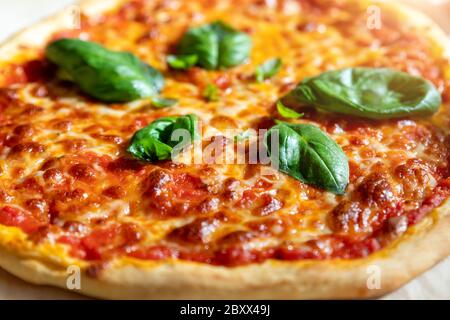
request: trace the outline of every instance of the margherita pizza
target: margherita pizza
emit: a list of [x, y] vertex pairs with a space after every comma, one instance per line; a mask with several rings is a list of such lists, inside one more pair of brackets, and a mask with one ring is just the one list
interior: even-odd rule
[[[23, 31], [0, 47], [0, 266], [27, 281], [66, 288], [68, 271], [72, 265], [81, 269], [81, 293], [101, 298], [356, 298], [378, 296], [397, 288], [450, 254], [450, 166], [450, 71], [448, 41], [437, 26], [419, 13], [399, 5], [381, 1], [329, 0], [93, 0], [81, 2], [79, 17], [73, 8]], [[380, 271], [380, 286], [369, 285], [372, 270]]]

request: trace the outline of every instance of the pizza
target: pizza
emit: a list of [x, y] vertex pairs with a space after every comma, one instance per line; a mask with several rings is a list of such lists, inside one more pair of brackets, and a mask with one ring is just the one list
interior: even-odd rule
[[[25, 281], [67, 288], [68, 270], [80, 269], [80, 293], [101, 298], [141, 298], [238, 299], [361, 298], [379, 296], [397, 288], [449, 255], [450, 139], [450, 72], [448, 39], [427, 17], [402, 5], [382, 1], [320, 0], [108, 0], [90, 0], [24, 30], [0, 47], [0, 266]], [[371, 286], [371, 275], [379, 273], [378, 286]]]

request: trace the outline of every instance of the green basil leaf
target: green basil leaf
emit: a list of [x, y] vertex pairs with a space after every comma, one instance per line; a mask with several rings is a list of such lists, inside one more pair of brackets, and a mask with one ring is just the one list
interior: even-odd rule
[[[158, 119], [153, 122], [146, 127], [136, 132], [132, 138], [127, 150], [134, 157], [138, 159], [153, 162], [160, 160], [166, 160], [171, 158], [172, 152], [175, 147], [179, 149], [184, 147], [199, 138], [198, 127], [198, 118], [194, 115], [184, 115], [186, 116], [174, 117], [166, 117]], [[176, 129], [182, 129], [189, 133], [189, 139], [186, 140], [184, 136], [175, 136]]]
[[219, 53], [218, 68], [230, 68], [239, 65], [243, 63], [249, 58], [252, 45], [252, 41], [250, 37], [245, 32], [240, 32], [221, 22], [216, 22], [214, 26], [219, 39]]
[[[309, 124], [292, 124], [278, 121], [277, 124], [268, 131], [265, 136], [265, 142], [272, 164], [277, 164], [279, 170], [302, 182], [307, 183], [337, 194], [343, 194], [349, 182], [349, 168], [348, 159], [339, 145], [327, 135], [317, 127]], [[273, 141], [277, 145], [272, 145]]]
[[189, 141], [183, 141], [183, 137], [176, 137], [171, 135], [171, 137], [168, 142], [170, 146], [175, 147], [182, 148], [195, 140], [200, 139], [200, 134], [198, 131], [198, 119], [196, 115], [191, 114], [180, 117], [179, 116], [173, 126], [172, 133], [179, 129], [187, 130], [189, 133]]
[[167, 58], [167, 62], [170, 66], [171, 68], [176, 69], [188, 69], [195, 65], [196, 64], [198, 60], [198, 56], [194, 54], [190, 54], [192, 55], [169, 55]]
[[310, 105], [322, 110], [373, 119], [383, 119], [413, 116], [425, 116], [430, 115], [437, 111], [442, 102], [440, 94], [432, 83], [422, 78], [409, 75], [409, 74], [384, 68], [351, 68], [323, 73], [315, 77], [305, 79], [290, 93], [282, 99], [287, 106]]
[[278, 58], [274, 58], [269, 60], [258, 66], [255, 73], [255, 77], [258, 82], [263, 82], [263, 81], [272, 77], [278, 73], [281, 68], [282, 64], [282, 60]]
[[127, 102], [156, 95], [164, 86], [164, 79], [160, 72], [144, 63], [132, 53], [111, 51], [96, 43], [74, 39], [62, 39], [52, 42], [46, 49], [46, 58], [60, 68], [59, 74], [65, 75], [65, 79], [69, 79], [78, 85], [81, 90], [90, 96], [106, 102]]
[[277, 104], [277, 110], [280, 115], [285, 118], [288, 118], [297, 119], [303, 116], [304, 115], [303, 113], [299, 113], [287, 107], [280, 101], [278, 101]]
[[170, 137], [171, 130], [176, 120], [176, 117], [164, 117], [166, 118], [161, 118], [153, 122], [146, 127], [136, 132], [132, 138], [131, 142], [127, 149], [128, 152], [138, 159], [153, 162], [159, 160], [163, 160], [170, 159], [173, 148], [169, 145], [167, 143]]
[[60, 68], [56, 70], [56, 76], [58, 80], [65, 81], [73, 82], [73, 80], [69, 74]]
[[152, 106], [159, 109], [162, 108], [170, 107], [178, 103], [178, 100], [176, 99], [160, 97], [156, 97], [152, 98]]
[[209, 102], [215, 102], [219, 100], [219, 92], [218, 87], [212, 84], [208, 84], [204, 90], [203, 93], [203, 97]]
[[246, 33], [237, 31], [229, 26], [222, 22], [218, 21], [213, 23], [189, 29], [183, 36], [179, 44], [177, 51], [178, 55], [195, 55], [198, 59], [196, 65], [209, 70], [228, 68], [236, 66], [246, 61], [249, 57], [252, 45], [251, 39]]

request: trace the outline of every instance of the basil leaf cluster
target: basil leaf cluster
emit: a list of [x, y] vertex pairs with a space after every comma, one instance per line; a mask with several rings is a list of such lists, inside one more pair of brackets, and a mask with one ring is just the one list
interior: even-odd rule
[[282, 99], [285, 104], [292, 107], [303, 105], [309, 105], [325, 111], [338, 113], [373, 119], [385, 119], [412, 116], [425, 116], [430, 115], [437, 111], [442, 101], [440, 93], [430, 81], [401, 72], [385, 68], [371, 68], [359, 67], [327, 72], [314, 77], [308, 78], [303, 81], [292, 91]]
[[228, 25], [220, 21], [189, 29], [183, 36], [178, 46], [177, 52], [177, 56], [169, 56], [168, 61], [169, 65], [176, 69], [186, 69], [194, 65], [194, 64], [208, 70], [227, 69], [241, 64], [249, 58], [252, 45], [251, 39], [246, 33], [237, 31]]
[[198, 60], [198, 56], [194, 54], [190, 54], [192, 55], [168, 55], [166, 60], [170, 67], [174, 69], [178, 69], [182, 70], [184, 69], [188, 69], [192, 67], [196, 64]]
[[286, 118], [297, 119], [304, 116], [304, 114], [296, 112], [296, 111], [289, 108], [285, 106], [282, 102], [283, 101], [278, 101], [276, 105], [278, 113], [283, 117]]
[[264, 141], [270, 157], [272, 165], [277, 164], [279, 170], [302, 182], [313, 185], [336, 194], [343, 194], [349, 182], [349, 168], [348, 159], [339, 145], [317, 127], [309, 124], [293, 124], [279, 121], [265, 135]]
[[151, 103], [152, 101], [152, 106], [158, 109], [166, 108], [171, 107], [178, 103], [178, 99], [159, 97], [153, 97]]
[[[195, 140], [199, 138], [198, 127], [198, 117], [192, 114], [178, 117], [164, 117], [156, 120], [144, 128], [136, 132], [132, 138], [127, 150], [131, 155], [137, 159], [152, 162], [163, 160], [171, 159], [172, 152], [176, 147], [178, 151], [190, 144]], [[189, 133], [187, 137], [182, 133]], [[185, 130], [177, 132], [178, 129]]]
[[219, 100], [219, 91], [218, 87], [212, 84], [208, 84], [205, 88], [202, 94], [206, 101], [209, 102], [215, 102]]
[[161, 73], [143, 62], [132, 53], [112, 51], [94, 42], [83, 41], [78, 39], [60, 39], [48, 45], [45, 52], [47, 59], [59, 67], [60, 73], [64, 74], [66, 78], [76, 83], [83, 92], [90, 96], [105, 102], [127, 102], [142, 98], [155, 96], [164, 87], [164, 79]]
[[277, 74], [280, 70], [282, 65], [282, 60], [278, 58], [274, 58], [266, 61], [257, 67], [256, 71], [255, 72], [255, 77], [258, 82], [263, 82], [263, 81], [272, 77]]

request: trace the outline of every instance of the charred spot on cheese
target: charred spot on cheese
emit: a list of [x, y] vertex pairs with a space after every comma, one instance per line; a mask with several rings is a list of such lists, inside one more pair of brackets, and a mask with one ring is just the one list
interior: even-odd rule
[[396, 201], [396, 196], [394, 192], [393, 187], [391, 180], [386, 173], [380, 172], [373, 172], [367, 176], [364, 180], [358, 187], [356, 191], [361, 199], [369, 205], [388, 205]]
[[396, 179], [401, 183], [403, 196], [407, 200], [422, 199], [426, 195], [427, 191], [430, 191], [433, 187], [433, 183], [435, 183], [435, 180], [432, 169], [423, 161], [419, 159], [408, 159], [405, 163], [401, 164], [395, 168], [394, 174]]
[[220, 225], [220, 221], [214, 218], [198, 218], [190, 223], [184, 226], [175, 229], [171, 231], [168, 235], [168, 239], [171, 240], [191, 244], [205, 244], [213, 240], [212, 236], [214, 232], [218, 229]]
[[342, 201], [331, 213], [330, 222], [332, 230], [343, 232], [351, 232], [356, 233], [360, 232], [365, 231], [369, 224], [367, 221], [371, 214], [370, 208], [362, 206], [361, 202], [353, 201]]
[[156, 169], [144, 180], [144, 189], [143, 198], [148, 205], [149, 212], [160, 217], [171, 216], [181, 216], [190, 212], [204, 201], [209, 195], [207, 187], [198, 177], [185, 173], [172, 172], [160, 169]]
[[330, 223], [331, 228], [336, 231], [350, 233], [363, 233], [372, 232], [381, 226], [387, 219], [400, 211], [401, 202], [395, 192], [393, 182], [386, 173], [377, 171], [370, 174], [364, 179], [351, 196], [352, 200], [344, 200], [331, 212]]

